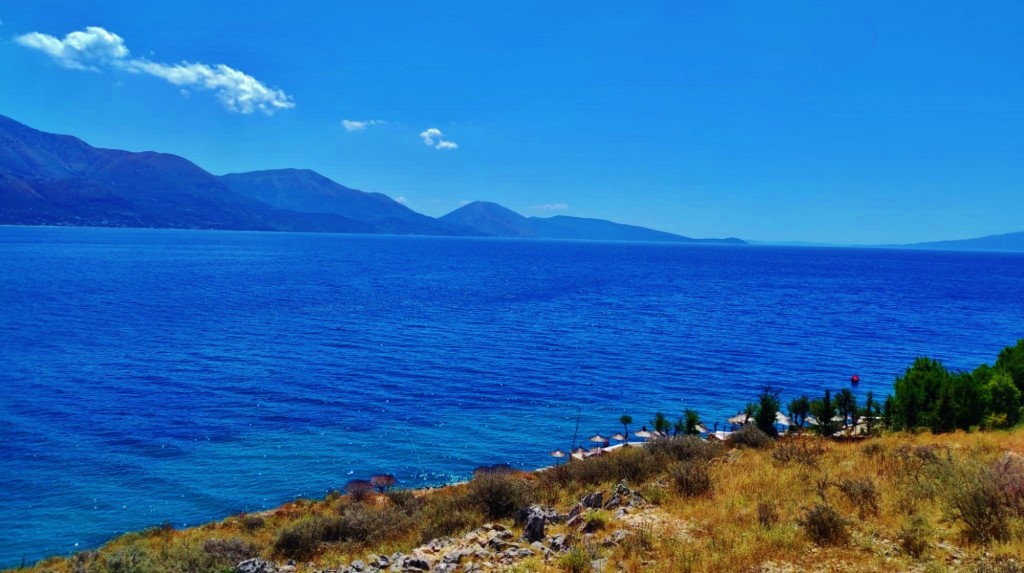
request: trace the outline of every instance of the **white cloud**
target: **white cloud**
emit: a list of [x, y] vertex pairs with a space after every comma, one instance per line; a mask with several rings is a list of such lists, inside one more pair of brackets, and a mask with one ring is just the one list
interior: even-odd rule
[[295, 104], [289, 96], [279, 89], [270, 88], [249, 75], [222, 64], [211, 66], [200, 63], [163, 64], [140, 59], [125, 61], [120, 67], [132, 72], [144, 73], [161, 78], [175, 85], [215, 91], [220, 102], [229, 110], [245, 114], [250, 114], [257, 109], [271, 116], [276, 110], [293, 108]]
[[534, 208], [544, 211], [563, 211], [569, 209], [569, 205], [565, 203], [551, 203], [547, 204], [535, 205]]
[[446, 140], [444, 139], [444, 135], [438, 128], [428, 128], [419, 134], [425, 145], [434, 147], [435, 149], [450, 150], [458, 149], [458, 145], [455, 142]]
[[83, 31], [71, 32], [61, 39], [45, 34], [34, 32], [16, 37], [15, 41], [24, 46], [44, 52], [66, 68], [99, 71], [94, 65], [107, 64], [129, 57], [129, 51], [121, 37], [100, 27], [88, 27]]
[[231, 111], [246, 114], [259, 110], [269, 115], [281, 109], [295, 108], [292, 98], [280, 89], [271, 88], [247, 74], [222, 64], [212, 66], [198, 62], [194, 63], [164, 64], [141, 58], [131, 58], [129, 51], [121, 37], [100, 27], [88, 27], [83, 31], [70, 32], [63, 40], [38, 32], [34, 32], [17, 37], [16, 41], [21, 45], [44, 52], [66, 68], [97, 71], [99, 66], [106, 66], [160, 78], [174, 85], [193, 89], [214, 91], [224, 107]]
[[380, 120], [364, 120], [360, 121], [354, 120], [343, 119], [341, 123], [344, 129], [349, 132], [355, 132], [364, 131], [369, 126], [386, 124], [387, 122]]
[[399, 196], [395, 198], [395, 201], [401, 204], [407, 204], [407, 199], [403, 196]]

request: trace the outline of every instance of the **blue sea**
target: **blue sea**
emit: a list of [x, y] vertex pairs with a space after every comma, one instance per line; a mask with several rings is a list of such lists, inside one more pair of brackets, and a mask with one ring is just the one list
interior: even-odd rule
[[861, 376], [857, 393], [883, 395], [916, 355], [930, 355], [955, 368], [973, 368], [1024, 336], [1024, 255], [890, 250], [760, 247], [200, 231], [0, 227], [0, 566], [98, 546], [116, 534], [165, 522], [182, 527], [324, 493], [353, 479], [392, 471], [406, 487], [434, 485], [465, 479], [479, 465], [501, 463], [529, 469], [550, 464], [549, 450], [570, 447], [578, 415], [582, 436], [616, 432], [618, 416], [629, 412], [640, 426], [661, 410], [673, 418], [695, 407], [707, 422], [722, 421], [768, 386], [781, 389], [783, 399], [846, 387], [852, 374]]

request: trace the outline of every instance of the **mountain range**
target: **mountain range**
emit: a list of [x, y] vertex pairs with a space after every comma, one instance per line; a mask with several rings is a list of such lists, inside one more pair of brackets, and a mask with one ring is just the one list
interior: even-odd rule
[[918, 243], [899, 246], [904, 248], [943, 250], [988, 251], [1024, 252], [1024, 232], [1014, 232], [967, 239]]
[[184, 158], [172, 154], [95, 148], [75, 137], [41, 132], [0, 114], [0, 225], [53, 225], [402, 234], [628, 241], [703, 242], [743, 244], [741, 239], [697, 239], [603, 220], [572, 217], [528, 218], [491, 202], [470, 203], [438, 219], [418, 213], [385, 195], [347, 188], [313, 171], [301, 169], [277, 169], [215, 176]]

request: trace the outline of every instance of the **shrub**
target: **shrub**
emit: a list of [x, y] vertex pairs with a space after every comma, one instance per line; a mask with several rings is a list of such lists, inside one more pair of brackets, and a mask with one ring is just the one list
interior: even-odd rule
[[469, 501], [478, 507], [491, 519], [501, 519], [510, 517], [533, 500], [533, 488], [531, 483], [516, 475], [509, 473], [501, 472], [497, 473], [479, 473], [469, 482], [468, 497]]
[[559, 563], [564, 571], [571, 573], [585, 573], [592, 570], [590, 559], [587, 551], [578, 546], [574, 546], [560, 558]]
[[608, 516], [607, 512], [600, 510], [589, 509], [583, 514], [583, 519], [585, 526], [585, 531], [592, 532], [604, 529], [608, 522]]
[[426, 542], [436, 538], [460, 534], [481, 524], [486, 518], [481, 511], [471, 504], [465, 494], [455, 494], [451, 495], [435, 494], [427, 498], [420, 514], [422, 526], [421, 541]]
[[387, 496], [390, 502], [396, 507], [406, 510], [410, 510], [419, 507], [420, 501], [416, 496], [413, 491], [401, 489], [399, 490], [388, 491]]
[[370, 483], [379, 493], [387, 493], [391, 487], [392, 487], [398, 482], [394, 475], [390, 474], [379, 474], [374, 476], [370, 479]]
[[274, 550], [286, 557], [299, 560], [308, 558], [314, 555], [321, 543], [331, 536], [329, 531], [336, 528], [340, 518], [326, 518], [318, 516], [310, 516], [301, 519], [293, 524], [280, 530], [275, 538], [274, 545]]
[[147, 573], [151, 568], [151, 557], [149, 553], [144, 551], [135, 544], [132, 544], [124, 548], [114, 552], [106, 556], [104, 566], [109, 573]]
[[740, 447], [747, 447], [755, 449], [766, 449], [772, 446], [773, 440], [767, 435], [755, 426], [751, 424], [747, 424], [737, 431], [732, 433], [726, 440], [727, 446]]
[[904, 552], [915, 558], [923, 557], [929, 546], [928, 540], [931, 535], [932, 530], [925, 519], [919, 515], [913, 515], [906, 522], [897, 534], [897, 538]]
[[258, 555], [257, 548], [252, 544], [241, 539], [234, 538], [232, 539], [209, 539], [205, 541], [202, 547], [203, 551], [215, 561], [220, 564], [235, 565], [240, 562]]
[[265, 523], [265, 519], [258, 515], [243, 514], [239, 516], [239, 521], [242, 528], [248, 532], [252, 532], [263, 527]]
[[374, 489], [370, 481], [366, 480], [356, 479], [354, 480], [350, 480], [346, 485], [346, 492], [355, 502], [362, 502], [367, 500], [373, 495]]
[[945, 502], [947, 511], [950, 516], [963, 522], [966, 527], [965, 533], [969, 540], [983, 542], [1008, 540], [1011, 533], [1011, 518], [1024, 516], [1024, 462], [1019, 457], [1007, 455], [987, 467], [976, 463], [957, 467], [950, 473]]
[[712, 482], [709, 470], [709, 463], [702, 461], [692, 461], [690, 462], [679, 462], [669, 468], [669, 473], [676, 490], [685, 497], [696, 497], [712, 493]]
[[[559, 465], [540, 473], [539, 478], [548, 490], [565, 487], [573, 483], [586, 486], [625, 479], [632, 484], [641, 484], [659, 474], [664, 466], [648, 448], [631, 447], [620, 449], [612, 453]], [[651, 447], [662, 441], [652, 442]]]
[[873, 516], [878, 515], [879, 508], [878, 504], [879, 494], [875, 482], [869, 477], [860, 477], [862, 478], [844, 479], [837, 484], [838, 489], [842, 492], [848, 501], [857, 508], [859, 519], [864, 519], [871, 514]]
[[779, 444], [772, 452], [773, 459], [783, 465], [787, 465], [790, 463], [797, 463], [812, 467], [816, 467], [820, 459], [827, 450], [821, 444], [816, 441], [798, 440], [785, 440]]
[[723, 447], [720, 441], [705, 441], [693, 436], [686, 436], [661, 439], [651, 442], [647, 447], [651, 454], [657, 457], [679, 461], [701, 460], [708, 461], [722, 454]]
[[759, 524], [766, 529], [772, 528], [779, 521], [779, 514], [773, 503], [763, 502], [758, 502], [757, 509], [757, 516]]
[[847, 528], [849, 522], [835, 509], [826, 503], [818, 503], [809, 509], [805, 513], [798, 521], [799, 525], [803, 528], [809, 539], [819, 545], [837, 545], [845, 543], [849, 536]]
[[655, 536], [652, 525], [646, 522], [642, 522], [633, 530], [632, 534], [625, 537], [622, 543], [622, 547], [626, 556], [642, 556], [646, 555], [654, 548], [655, 542]]

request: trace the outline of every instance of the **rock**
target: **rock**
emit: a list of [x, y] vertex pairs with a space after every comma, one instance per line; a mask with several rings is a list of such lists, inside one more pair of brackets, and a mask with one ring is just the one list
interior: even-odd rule
[[426, 571], [430, 570], [431, 564], [423, 556], [407, 556], [402, 562], [401, 571]]
[[544, 517], [548, 523], [557, 523], [563, 521], [564, 517], [553, 507], [536, 505], [532, 505], [523, 508], [517, 513], [516, 522], [520, 524], [526, 524], [530, 516], [535, 515], [539, 515]]
[[617, 519], [621, 519], [626, 516], [628, 512], [626, 508], [620, 508], [613, 516]]
[[562, 552], [568, 550], [569, 547], [564, 534], [559, 534], [551, 538], [548, 543], [552, 550], [556, 552]]
[[253, 558], [240, 562], [235, 569], [238, 573], [277, 573], [278, 569], [273, 563], [257, 558]]
[[530, 542], [535, 542], [543, 540], [545, 536], [545, 531], [546, 519], [543, 515], [533, 514], [529, 516], [529, 517], [525, 527], [523, 537]]
[[614, 495], [621, 496], [630, 496], [633, 492], [628, 488], [626, 480], [621, 480], [615, 487], [613, 491]]
[[602, 492], [598, 491], [585, 496], [580, 503], [584, 508], [591, 508], [598, 509], [602, 508], [603, 496]]
[[571, 528], [576, 527], [582, 524], [582, 519], [581, 515], [575, 515], [566, 522], [566, 526]]
[[600, 559], [592, 560], [591, 563], [591, 569], [596, 573], [602, 573], [606, 566], [608, 561], [605, 557]]
[[604, 505], [605, 509], [612, 509], [621, 505], [622, 505], [622, 501], [620, 495], [616, 492], [609, 501]]

